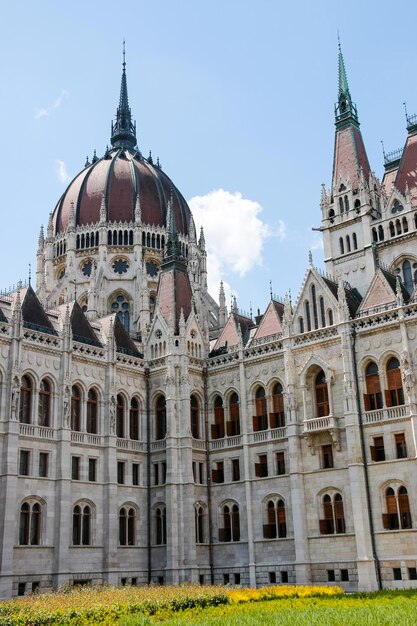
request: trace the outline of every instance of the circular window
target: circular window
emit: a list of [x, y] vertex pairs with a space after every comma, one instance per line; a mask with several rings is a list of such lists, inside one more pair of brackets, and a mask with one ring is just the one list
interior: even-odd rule
[[92, 262], [91, 260], [87, 260], [82, 266], [81, 270], [84, 276], [88, 277], [91, 276], [92, 268]]
[[158, 271], [158, 267], [156, 264], [152, 262], [148, 262], [147, 264], [146, 262], [146, 268], [147, 274], [153, 277], [157, 275]]
[[112, 268], [114, 272], [120, 275], [126, 273], [129, 267], [129, 265], [127, 261], [123, 259], [116, 259], [113, 263]]

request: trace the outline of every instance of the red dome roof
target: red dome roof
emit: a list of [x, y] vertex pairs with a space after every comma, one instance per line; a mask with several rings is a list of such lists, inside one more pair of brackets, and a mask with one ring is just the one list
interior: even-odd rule
[[161, 169], [132, 149], [118, 147], [106, 152], [104, 157], [87, 166], [72, 181], [60, 199], [53, 213], [53, 221], [54, 235], [64, 232], [67, 228], [71, 205], [74, 202], [75, 220], [76, 226], [96, 223], [100, 221], [100, 207], [104, 196], [106, 211], [106, 221], [111, 222], [133, 222], [136, 202], [138, 193], [141, 210], [141, 220], [143, 224], [166, 226], [168, 202], [172, 192], [177, 233], [188, 234], [191, 212], [184, 198], [168, 177]]

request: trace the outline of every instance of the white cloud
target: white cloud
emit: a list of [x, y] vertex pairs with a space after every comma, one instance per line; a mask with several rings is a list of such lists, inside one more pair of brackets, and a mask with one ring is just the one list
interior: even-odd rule
[[56, 174], [60, 182], [64, 184], [68, 182], [69, 182], [70, 178], [70, 176], [69, 176], [66, 168], [66, 164], [61, 160], [56, 160], [55, 165]]
[[43, 117], [46, 117], [50, 115], [57, 109], [61, 106], [62, 102], [67, 98], [69, 94], [67, 90], [63, 89], [58, 97], [50, 106], [43, 108], [39, 109], [35, 114], [35, 119], [39, 119]]
[[[265, 240], [270, 236], [276, 234], [259, 218], [262, 208], [259, 203], [242, 197], [240, 192], [231, 193], [222, 189], [217, 189], [203, 196], [196, 196], [190, 199], [189, 204], [197, 226], [203, 225], [207, 247], [207, 257], [209, 288], [213, 296], [217, 297], [220, 280], [225, 273], [234, 273], [242, 276], [248, 272], [254, 267], [262, 263], [262, 253]], [[285, 235], [285, 226], [280, 220], [277, 235], [282, 239]], [[225, 283], [226, 294], [230, 296], [230, 286]]]

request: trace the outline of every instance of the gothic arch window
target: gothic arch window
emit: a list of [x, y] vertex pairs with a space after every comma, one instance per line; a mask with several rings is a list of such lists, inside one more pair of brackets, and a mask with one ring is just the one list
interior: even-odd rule
[[347, 194], [346, 196], [345, 194], [344, 199], [345, 212], [348, 212], [349, 210], [349, 200]]
[[358, 245], [357, 244], [357, 237], [356, 233], [353, 233], [352, 235], [353, 249], [356, 250], [357, 250]]
[[211, 425], [211, 439], [218, 439], [223, 438], [225, 434], [224, 417], [224, 412], [223, 401], [221, 396], [217, 395], [214, 399], [213, 405], [214, 411], [214, 424]]
[[197, 503], [194, 508], [195, 512], [195, 539], [197, 544], [205, 543], [205, 509], [203, 505], [199, 503]]
[[393, 237], [395, 236], [395, 227], [393, 221], [391, 221], [390, 220], [389, 225], [390, 236]]
[[310, 304], [308, 300], [306, 300], [304, 304], [305, 306], [305, 310], [307, 325], [307, 331], [311, 331], [311, 321], [310, 308]]
[[315, 329], [318, 329], [318, 315], [317, 304], [316, 293], [316, 289], [314, 284], [312, 284], [311, 287], [311, 296], [313, 312], [314, 326]]
[[378, 368], [377, 364], [372, 361], [366, 366], [365, 373], [366, 393], [364, 396], [365, 412], [382, 408], [382, 396]]
[[377, 230], [374, 226], [372, 229], [372, 239], [375, 244], [378, 240], [378, 237]]
[[354, 203], [354, 208], [355, 208], [357, 213], [359, 213], [361, 205], [360, 200], [358, 199], [356, 199]]
[[328, 309], [328, 323], [330, 326], [333, 325], [333, 313], [332, 309]]
[[33, 383], [32, 378], [28, 375], [24, 375], [21, 380], [20, 394], [19, 415], [19, 420], [21, 423], [30, 424], [31, 422], [32, 405], [33, 391]]
[[270, 413], [270, 429], [281, 428], [285, 426], [284, 398], [283, 393], [283, 389], [282, 384], [278, 382], [274, 384], [272, 391], [272, 413]]
[[402, 224], [403, 232], [406, 233], [408, 232], [408, 222], [406, 217], [404, 215], [402, 219]]
[[327, 493], [322, 496], [322, 517], [319, 522], [320, 528], [320, 534], [344, 534], [346, 530], [343, 502], [342, 494], [338, 493], [335, 494]]
[[255, 416], [253, 416], [253, 431], [260, 431], [268, 429], [267, 408], [267, 404], [266, 399], [265, 390], [262, 386], [258, 386], [255, 393]]
[[125, 402], [124, 398], [121, 394], [117, 394], [116, 407], [116, 436], [119, 438], [125, 438]]
[[299, 331], [301, 334], [304, 333], [304, 321], [302, 316], [300, 316], [298, 321], [299, 323]]
[[87, 432], [89, 433], [96, 434], [98, 426], [98, 397], [97, 393], [95, 389], [89, 389], [87, 397]]
[[384, 232], [383, 227], [384, 226], [380, 225], [378, 227], [378, 233], [379, 241], [383, 241], [384, 239]]
[[287, 537], [286, 513], [284, 500], [280, 498], [272, 498], [267, 501], [265, 510], [266, 522], [263, 526], [263, 537], [268, 539], [283, 538]]
[[157, 397], [155, 408], [156, 408], [155, 433], [155, 437], [157, 440], [164, 439], [166, 435], [166, 403], [165, 398], [162, 394]]
[[166, 509], [165, 505], [160, 505], [155, 508], [154, 514], [155, 526], [155, 545], [166, 545]]
[[136, 517], [137, 517], [135, 508], [128, 506], [123, 506], [119, 512], [119, 546], [132, 546], [136, 544]]
[[340, 236], [339, 241], [340, 254], [344, 254], [344, 244], [342, 236], [341, 238]]
[[139, 403], [138, 399], [134, 397], [131, 401], [130, 405], [129, 416], [129, 429], [130, 439], [135, 440], [139, 440]]
[[219, 542], [232, 542], [240, 540], [240, 520], [239, 505], [232, 503], [223, 505], [221, 512], [222, 527], [219, 530]]
[[344, 212], [344, 208], [343, 199], [340, 195], [339, 200], [339, 208], [340, 214], [343, 214]]
[[405, 486], [400, 486], [396, 493], [392, 485], [386, 489], [385, 494], [386, 512], [382, 516], [384, 529], [389, 530], [408, 529], [412, 528], [412, 522], [408, 494], [407, 490]]
[[399, 360], [395, 357], [391, 357], [387, 363], [386, 369], [388, 389], [386, 391], [386, 403], [387, 407], [402, 405], [404, 404], [404, 395]]
[[320, 369], [315, 378], [315, 387], [316, 407], [316, 411], [317, 417], [321, 417], [329, 415], [329, 405], [328, 390], [324, 371]]
[[233, 392], [229, 399], [229, 419], [226, 424], [226, 432], [228, 436], [236, 436], [240, 434], [240, 413], [239, 398], [237, 393]]
[[83, 503], [81, 503], [74, 506], [73, 510], [72, 529], [72, 543], [74, 546], [81, 545], [92, 545], [92, 510], [90, 505]]
[[414, 288], [414, 284], [413, 279], [411, 265], [410, 261], [408, 259], [403, 262], [402, 266], [403, 280], [405, 286], [409, 294], [411, 294]]
[[82, 398], [81, 391], [78, 385], [74, 385], [72, 388], [71, 401], [71, 430], [76, 431], [81, 431], [81, 400]]
[[129, 332], [130, 326], [130, 307], [127, 298], [124, 294], [120, 293], [113, 298], [111, 304], [111, 308], [112, 312], [116, 313], [119, 319], [123, 325], [125, 330]]
[[350, 252], [351, 250], [350, 236], [348, 234], [346, 237], [346, 246], [347, 252]]
[[396, 230], [396, 234], [399, 235], [402, 233], [401, 223], [399, 219], [398, 218], [395, 222]]
[[193, 394], [190, 399], [190, 411], [191, 427], [191, 431], [193, 438], [198, 439], [200, 438], [200, 419], [199, 402], [196, 396]]
[[41, 426], [50, 427], [51, 407], [51, 384], [48, 379], [45, 378], [41, 380], [39, 391], [38, 408], [38, 424]]
[[325, 309], [324, 298], [321, 296], [320, 295], [319, 301], [320, 313], [321, 323], [321, 327], [325, 327], [326, 325], [325, 313]]
[[39, 502], [26, 501], [22, 504], [20, 509], [19, 530], [19, 545], [40, 545], [41, 541], [41, 516], [42, 510]]

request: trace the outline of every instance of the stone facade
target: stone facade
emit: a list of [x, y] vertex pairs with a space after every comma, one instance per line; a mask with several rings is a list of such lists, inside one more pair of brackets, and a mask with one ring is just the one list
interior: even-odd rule
[[[331, 189], [322, 191], [322, 226], [328, 275], [309, 264], [297, 303], [272, 301], [255, 321], [240, 314], [235, 304], [228, 315], [222, 288], [218, 305], [207, 292], [204, 233], [197, 242], [192, 217], [177, 189], [161, 207], [160, 218], [151, 220], [143, 190], [152, 175], [161, 194], [167, 178], [135, 149], [135, 129], [128, 110], [125, 70], [112, 150], [86, 166], [83, 176], [92, 180], [94, 167], [124, 167], [122, 160], [138, 175], [126, 182], [132, 195], [132, 221], [115, 220], [116, 201], [103, 190], [99, 221], [85, 224], [86, 183], [68, 189], [67, 221], [63, 227], [62, 202], [51, 217], [46, 238], [40, 234], [36, 292], [29, 286], [0, 296], [0, 419], [1, 429], [0, 594], [3, 598], [66, 584], [127, 584], [196, 582], [259, 585], [282, 583], [337, 583], [349, 590], [417, 586], [416, 419], [417, 307], [414, 292], [417, 263], [417, 203], [412, 174], [417, 166], [409, 155], [417, 130], [411, 117], [402, 159], [387, 162], [382, 183], [370, 171], [340, 52], [335, 162]], [[129, 131], [124, 135], [118, 125], [126, 117]]]

